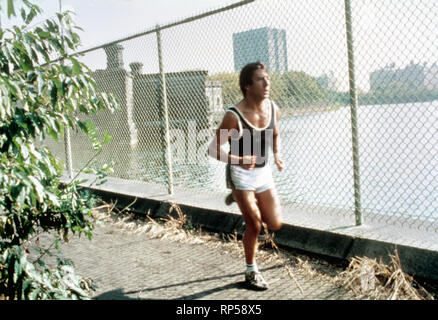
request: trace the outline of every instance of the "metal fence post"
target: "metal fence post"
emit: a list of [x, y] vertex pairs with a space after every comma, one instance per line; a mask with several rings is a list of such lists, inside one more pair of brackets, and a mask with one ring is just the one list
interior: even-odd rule
[[[71, 143], [70, 130], [68, 125], [65, 126], [64, 139], [65, 154], [66, 160], [66, 168], [68, 172], [69, 178], [72, 179], [73, 177], [72, 153], [71, 148]], [[62, 14], [62, 0], [58, 0], [59, 8], [59, 13]], [[64, 30], [64, 29], [62, 25], [61, 26], [61, 33], [63, 36]], [[65, 61], [61, 60], [61, 64], [65, 63], [63, 62]]]
[[73, 172], [72, 159], [71, 144], [70, 131], [68, 125], [65, 126], [64, 139], [65, 151], [66, 161], [66, 165], [69, 177], [71, 180], [73, 177]]
[[356, 225], [358, 226], [362, 224], [361, 196], [360, 183], [359, 149], [357, 121], [357, 113], [358, 101], [356, 88], [355, 75], [354, 50], [353, 43], [351, 12], [351, 7], [350, 0], [344, 0], [345, 5], [346, 27], [347, 44], [348, 54], [349, 81], [350, 91], [351, 124], [352, 126], [352, 140], [353, 162], [354, 186], [354, 193], [355, 211]]
[[167, 99], [167, 93], [166, 78], [164, 72], [162, 55], [161, 36], [161, 29], [157, 24], [156, 31], [157, 38], [158, 56], [159, 65], [160, 81], [160, 110], [162, 137], [162, 147], [163, 161], [165, 168], [166, 174], [166, 178], [168, 190], [168, 194], [173, 194], [173, 176], [172, 163], [169, 130], [168, 108]]

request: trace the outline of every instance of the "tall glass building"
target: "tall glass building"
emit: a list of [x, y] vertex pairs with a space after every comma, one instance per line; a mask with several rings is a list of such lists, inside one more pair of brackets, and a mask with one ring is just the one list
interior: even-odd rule
[[286, 31], [282, 29], [278, 29], [265, 27], [263, 28], [233, 34], [234, 67], [236, 71], [240, 71], [247, 63], [259, 61], [263, 63], [268, 68], [269, 72], [275, 72], [282, 73], [287, 72], [288, 68], [287, 57]]

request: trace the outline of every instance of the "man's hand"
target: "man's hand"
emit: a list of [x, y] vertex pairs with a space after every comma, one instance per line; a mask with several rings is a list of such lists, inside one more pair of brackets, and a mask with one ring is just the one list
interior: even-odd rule
[[281, 158], [282, 157], [278, 154], [275, 154], [274, 156], [274, 160], [278, 170], [281, 171], [284, 169], [285, 165]]
[[242, 157], [242, 163], [239, 165], [243, 168], [247, 170], [251, 170], [255, 167], [256, 163], [256, 156], [254, 155], [246, 155]]

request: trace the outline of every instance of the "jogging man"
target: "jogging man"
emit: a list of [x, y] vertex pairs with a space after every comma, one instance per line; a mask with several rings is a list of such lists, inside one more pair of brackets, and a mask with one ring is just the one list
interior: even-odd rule
[[[268, 160], [269, 149], [272, 148], [277, 169], [280, 171], [285, 167], [280, 155], [280, 138], [278, 125], [279, 115], [279, 107], [269, 99], [270, 87], [270, 79], [264, 64], [257, 62], [246, 65], [241, 71], [239, 79], [239, 84], [244, 97], [242, 101], [228, 108], [218, 129], [209, 147], [209, 155], [227, 164], [226, 176], [227, 186], [233, 191], [226, 199], [227, 205], [236, 200], [245, 222], [245, 231], [243, 237], [243, 244], [247, 268], [245, 274], [246, 283], [250, 288], [258, 290], [266, 290], [268, 286], [258, 269], [255, 259], [258, 236], [265, 222], [269, 230], [279, 230], [282, 225], [282, 216], [280, 204], [275, 188]], [[227, 141], [230, 145], [230, 152], [223, 151], [222, 147]]]

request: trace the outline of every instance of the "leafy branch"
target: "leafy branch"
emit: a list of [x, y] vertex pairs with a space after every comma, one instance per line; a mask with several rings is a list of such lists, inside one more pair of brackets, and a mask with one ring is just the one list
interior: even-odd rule
[[[72, 264], [60, 258], [55, 269], [48, 268], [39, 258], [34, 261], [29, 261], [22, 249], [25, 243], [41, 232], [54, 232], [56, 248], [60, 239], [67, 241], [69, 233], [85, 234], [91, 240], [93, 226], [91, 220], [91, 212], [94, 201], [92, 196], [82, 191], [76, 178], [66, 184], [59, 182], [63, 172], [62, 163], [41, 142], [48, 138], [56, 140], [63, 136], [66, 129], [80, 130], [87, 134], [96, 153], [86, 166], [100, 153], [104, 144], [110, 141], [108, 134], [100, 141], [93, 122], [80, 120], [79, 114], [91, 115], [106, 109], [114, 112], [119, 106], [114, 96], [99, 92], [96, 84], [90, 75], [90, 69], [76, 57], [69, 55], [67, 51], [76, 50], [80, 45], [80, 38], [70, 12], [63, 12], [35, 27], [30, 25], [41, 12], [40, 8], [27, 0], [22, 0], [23, 6], [19, 11], [22, 23], [7, 29], [0, 28], [0, 240], [0, 293], [11, 299], [87, 298], [87, 289], [93, 288], [74, 274]], [[16, 15], [14, 1], [7, 0], [7, 12], [8, 18]], [[93, 169], [101, 179], [112, 168], [105, 164], [102, 168]]]

